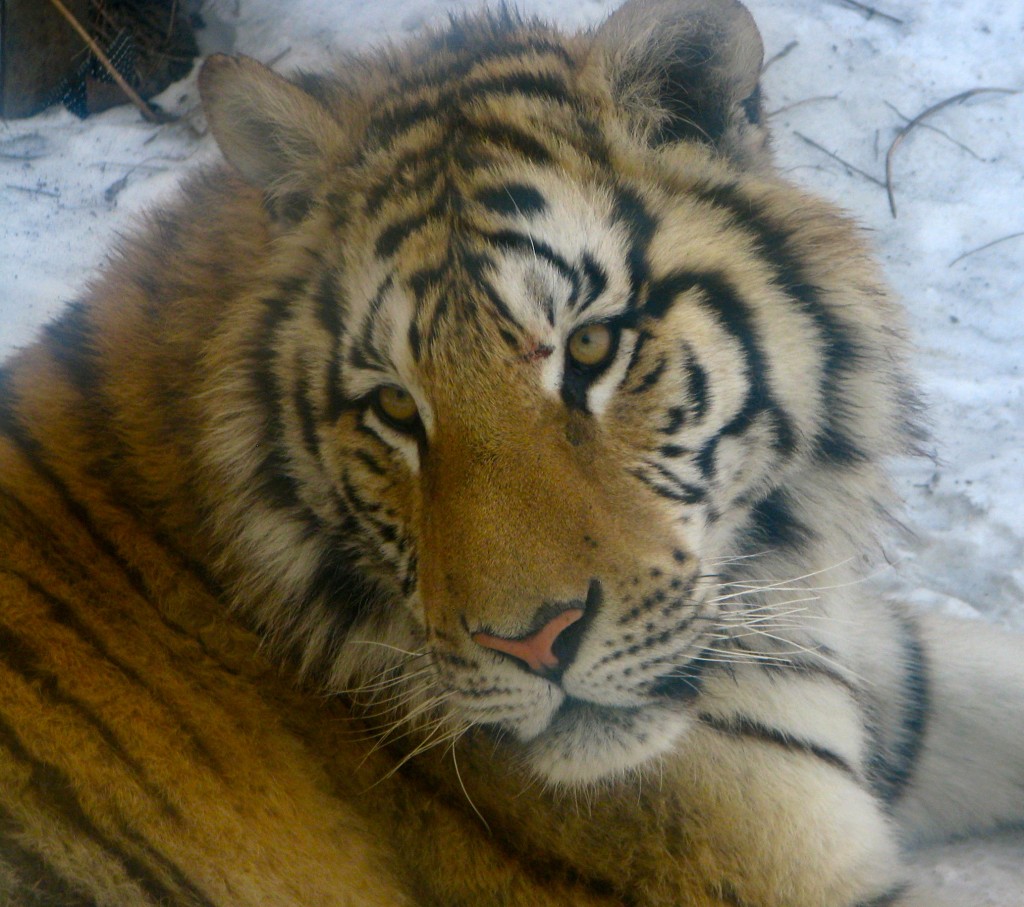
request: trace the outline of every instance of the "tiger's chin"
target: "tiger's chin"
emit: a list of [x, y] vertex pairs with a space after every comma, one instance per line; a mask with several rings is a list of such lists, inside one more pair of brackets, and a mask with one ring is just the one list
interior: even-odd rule
[[635, 708], [611, 707], [568, 697], [557, 710], [546, 728], [528, 741], [526, 753], [529, 767], [539, 776], [557, 786], [576, 787], [614, 779], [636, 770], [671, 749], [692, 723], [692, 718], [675, 702], [658, 703]]

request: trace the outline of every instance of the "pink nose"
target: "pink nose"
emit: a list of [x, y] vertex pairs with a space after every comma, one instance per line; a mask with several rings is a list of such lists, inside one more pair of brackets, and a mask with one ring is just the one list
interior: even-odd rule
[[558, 636], [569, 626], [582, 618], [584, 611], [578, 608], [564, 610], [533, 634], [517, 639], [507, 639], [483, 632], [472, 633], [472, 639], [481, 646], [501, 652], [522, 661], [535, 673], [542, 673], [559, 667], [559, 661], [553, 650], [553, 645]]

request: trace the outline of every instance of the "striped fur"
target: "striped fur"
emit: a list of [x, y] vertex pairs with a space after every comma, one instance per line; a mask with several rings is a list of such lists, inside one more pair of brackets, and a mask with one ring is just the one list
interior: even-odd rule
[[0, 370], [0, 901], [21, 905], [608, 904], [770, 907], [863, 907], [920, 903], [900, 871], [899, 839], [982, 828], [1024, 818], [1024, 732], [1012, 718], [1024, 686], [1020, 641], [913, 615], [872, 595], [862, 580], [894, 503], [883, 460], [914, 449], [916, 412], [901, 323], [856, 228], [832, 208], [781, 181], [772, 169], [758, 86], [762, 45], [747, 11], [734, 0], [630, 0], [597, 31], [571, 37], [503, 10], [465, 19], [406, 48], [341, 61], [335, 73], [284, 80], [249, 59], [211, 58], [200, 77], [205, 109], [228, 166], [193, 177], [178, 204], [155, 215], [82, 298]]

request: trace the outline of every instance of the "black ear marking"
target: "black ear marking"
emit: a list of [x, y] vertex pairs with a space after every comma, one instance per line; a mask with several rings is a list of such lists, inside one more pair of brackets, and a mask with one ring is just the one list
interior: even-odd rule
[[761, 85], [759, 83], [751, 94], [741, 102], [741, 106], [746, 117], [749, 123], [756, 126], [762, 125], [763, 121], [762, 98]]
[[660, 145], [683, 140], [708, 140], [717, 146], [725, 133], [728, 123], [728, 99], [719, 87], [713, 84], [711, 77], [712, 49], [706, 46], [681, 45], [674, 48], [675, 53], [665, 61], [664, 71], [660, 74], [657, 95], [665, 114], [652, 136], [653, 144]]
[[653, 147], [681, 141], [701, 141], [747, 163], [755, 163], [765, 144], [759, 82], [763, 58], [762, 40], [750, 14], [738, 0], [628, 0], [596, 33], [592, 59], [600, 64], [613, 96]]

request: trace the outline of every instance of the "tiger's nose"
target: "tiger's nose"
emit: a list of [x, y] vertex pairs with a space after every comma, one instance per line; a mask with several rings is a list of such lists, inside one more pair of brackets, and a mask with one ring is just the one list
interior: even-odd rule
[[473, 633], [471, 638], [479, 645], [503, 653], [524, 664], [531, 672], [544, 676], [558, 675], [564, 668], [554, 650], [555, 643], [567, 628], [579, 621], [584, 616], [584, 610], [580, 608], [569, 608], [554, 616], [538, 630], [521, 638], [505, 638], [484, 632]]

